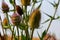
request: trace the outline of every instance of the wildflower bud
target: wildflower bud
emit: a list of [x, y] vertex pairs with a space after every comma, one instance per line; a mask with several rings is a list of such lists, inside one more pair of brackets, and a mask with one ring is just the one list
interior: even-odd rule
[[4, 18], [3, 22], [3, 26], [8, 26], [8, 19], [6, 18]]
[[7, 4], [3, 1], [2, 4], [2, 10], [4, 13], [9, 12], [9, 8]]
[[35, 11], [34, 9], [30, 16], [28, 24], [30, 27], [31, 28], [38, 28], [39, 27], [39, 23], [41, 19], [41, 14], [39, 10], [40, 9], [36, 9]]
[[21, 18], [20, 20], [20, 15], [19, 15], [16, 13], [14, 13], [11, 17], [12, 22], [14, 26], [16, 26], [20, 24]]
[[23, 11], [20, 6], [16, 5], [16, 9], [19, 15], [22, 15], [23, 13]]
[[30, 5], [30, 1], [32, 0], [21, 0], [22, 5], [25, 6], [26, 6]]

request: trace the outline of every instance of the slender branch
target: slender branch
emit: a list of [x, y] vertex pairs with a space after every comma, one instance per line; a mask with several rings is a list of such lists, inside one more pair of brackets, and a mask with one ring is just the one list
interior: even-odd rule
[[[51, 20], [48, 26], [47, 31], [47, 33], [49, 29], [53, 20], [52, 21], [52, 17]], [[54, 17], [55, 17], [57, 10], [58, 6], [56, 9], [55, 7], [55, 12], [53, 16]]]
[[14, 14], [15, 12], [15, 7], [16, 5], [15, 0], [14, 1]]
[[18, 39], [19, 40], [19, 32], [18, 25], [17, 27]]
[[32, 40], [34, 31], [34, 27], [32, 30], [31, 36], [31, 40]]
[[0, 17], [0, 22], [2, 27], [3, 35], [4, 33], [4, 29], [3, 28], [1, 16]]

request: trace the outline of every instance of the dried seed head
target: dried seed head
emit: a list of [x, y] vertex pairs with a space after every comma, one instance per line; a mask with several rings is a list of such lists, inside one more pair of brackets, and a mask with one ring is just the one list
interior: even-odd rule
[[16, 5], [16, 10], [20, 16], [21, 15], [23, 14], [23, 11], [20, 6]]
[[14, 26], [16, 26], [20, 24], [21, 18], [20, 20], [20, 15], [19, 15], [16, 13], [15, 13], [11, 16], [11, 20]]
[[26, 6], [30, 5], [30, 1], [32, 0], [21, 0], [22, 5], [25, 6]]
[[8, 19], [6, 18], [4, 18], [3, 23], [4, 26], [8, 26]]
[[39, 26], [39, 25], [41, 18], [41, 14], [39, 9], [36, 9], [35, 11], [34, 9], [30, 16], [28, 24], [29, 24], [30, 28], [38, 28]]
[[2, 4], [2, 11], [5, 13], [9, 11], [9, 8], [7, 4], [3, 1]]

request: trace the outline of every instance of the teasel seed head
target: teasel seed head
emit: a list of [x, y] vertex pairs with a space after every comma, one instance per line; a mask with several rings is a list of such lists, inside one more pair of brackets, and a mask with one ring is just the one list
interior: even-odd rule
[[19, 5], [16, 5], [16, 10], [19, 15], [22, 15], [23, 13], [23, 11]]
[[21, 18], [20, 20], [20, 15], [16, 13], [13, 13], [12, 17], [11, 15], [11, 20], [14, 26], [16, 26], [20, 24]]
[[9, 12], [9, 8], [7, 4], [3, 1], [2, 4], [2, 11], [5, 13]]
[[39, 9], [35, 9], [35, 11], [34, 9], [30, 16], [28, 24], [32, 30], [33, 27], [34, 28], [38, 28], [39, 26], [39, 25], [41, 18], [41, 14]]
[[4, 18], [3, 22], [3, 26], [8, 26], [8, 19], [6, 18]]
[[25, 6], [26, 6], [30, 5], [30, 1], [32, 0], [21, 0], [22, 5]]

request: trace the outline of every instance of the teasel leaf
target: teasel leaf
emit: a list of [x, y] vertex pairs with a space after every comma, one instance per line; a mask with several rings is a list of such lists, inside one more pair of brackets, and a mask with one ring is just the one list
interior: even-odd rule
[[55, 5], [47, 0], [54, 8], [55, 6]]
[[42, 0], [38, 7], [36, 8], [39, 9], [40, 8], [43, 2], [43, 0]]
[[47, 33], [47, 31], [45, 29], [42, 34], [42, 40]]
[[37, 33], [40, 40], [41, 38], [38, 32]]
[[26, 25], [24, 23], [20, 23], [19, 27], [21, 30], [25, 30]]
[[55, 20], [60, 19], [60, 17], [59, 15], [56, 19], [55, 17]]
[[44, 14], [51, 18], [51, 20], [54, 20], [55, 18], [44, 12], [43, 11]]
[[14, 5], [14, 0], [9, 0], [12, 5]]
[[42, 24], [46, 23], [51, 19], [47, 19], [47, 20], [42, 23]]

